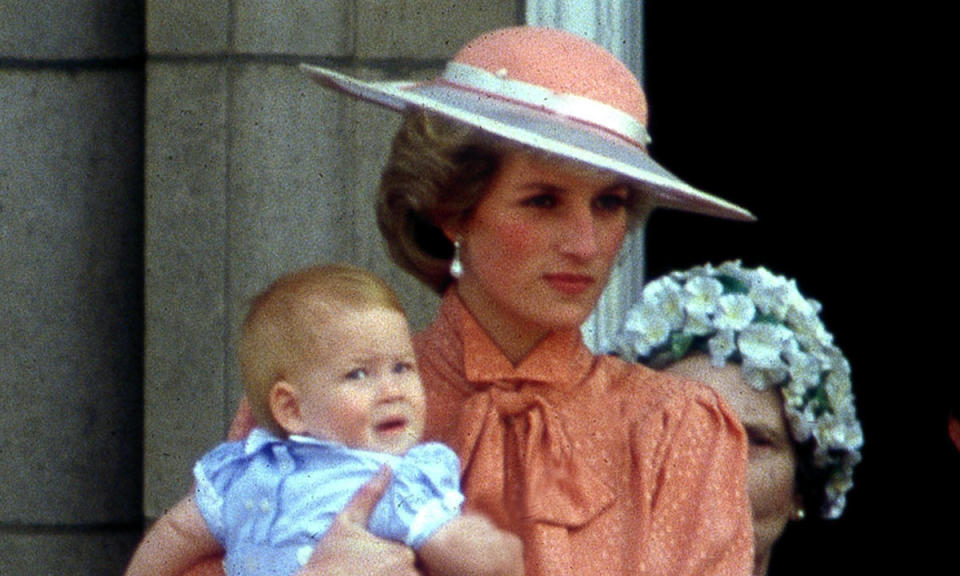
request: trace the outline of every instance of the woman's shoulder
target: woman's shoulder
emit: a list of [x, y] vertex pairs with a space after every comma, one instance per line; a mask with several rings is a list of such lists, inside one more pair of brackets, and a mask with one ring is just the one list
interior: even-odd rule
[[611, 375], [609, 391], [626, 423], [631, 445], [639, 454], [645, 454], [651, 465], [655, 465], [672, 452], [669, 446], [682, 448], [684, 466], [705, 466], [715, 457], [745, 458], [745, 435], [737, 418], [717, 393], [705, 384], [685, 379], [613, 357], [605, 357], [597, 359]]
[[705, 384], [689, 380], [661, 371], [657, 371], [640, 364], [627, 361], [612, 355], [597, 356], [597, 371], [605, 375], [605, 393], [617, 399], [624, 405], [624, 409], [637, 413], [662, 415], [667, 414], [701, 412], [705, 414], [718, 414], [725, 417], [729, 416], [727, 408], [716, 392]]

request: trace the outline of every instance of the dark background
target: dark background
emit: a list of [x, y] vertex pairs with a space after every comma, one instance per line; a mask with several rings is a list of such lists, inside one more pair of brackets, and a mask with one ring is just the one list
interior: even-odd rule
[[915, 30], [917, 15], [900, 11], [767, 3], [761, 11], [727, 3], [647, 2], [645, 10], [645, 85], [650, 107], [651, 153], [659, 162], [691, 184], [751, 209], [759, 218], [755, 224], [734, 223], [670, 211], [655, 213], [647, 231], [648, 279], [691, 265], [735, 259], [798, 279], [801, 292], [822, 302], [824, 321], [851, 362], [857, 404], [866, 437], [863, 455], [843, 519], [792, 524], [774, 552], [771, 574], [853, 574], [880, 563], [882, 574], [901, 567], [921, 572], [946, 560], [953, 571], [960, 538], [960, 458], [947, 439], [945, 393], [958, 387], [946, 360], [957, 353], [946, 348], [956, 316], [951, 244], [956, 242], [947, 224], [955, 191], [933, 177], [937, 160], [923, 148], [954, 140], [932, 142], [925, 129], [946, 133], [926, 70], [939, 52], [930, 46], [936, 27]]

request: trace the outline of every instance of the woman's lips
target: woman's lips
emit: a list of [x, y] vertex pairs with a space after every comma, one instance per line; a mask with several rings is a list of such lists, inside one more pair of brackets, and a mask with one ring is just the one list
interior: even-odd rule
[[558, 291], [564, 294], [573, 295], [581, 294], [587, 290], [593, 285], [594, 281], [593, 277], [585, 274], [567, 273], [546, 274], [545, 278], [549, 285]]

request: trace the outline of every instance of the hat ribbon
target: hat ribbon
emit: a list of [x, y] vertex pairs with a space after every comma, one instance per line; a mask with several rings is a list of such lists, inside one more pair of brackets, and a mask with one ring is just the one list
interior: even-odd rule
[[463, 88], [475, 91], [570, 118], [574, 120], [600, 128], [624, 139], [637, 146], [646, 147], [651, 141], [644, 125], [631, 115], [617, 108], [593, 99], [569, 93], [559, 93], [539, 85], [509, 78], [507, 68], [502, 68], [494, 74], [485, 69], [454, 61], [447, 62], [441, 81]]

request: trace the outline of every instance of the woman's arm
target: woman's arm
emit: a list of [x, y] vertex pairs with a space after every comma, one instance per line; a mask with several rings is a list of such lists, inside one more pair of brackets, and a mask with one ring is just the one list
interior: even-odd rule
[[734, 415], [711, 390], [702, 389], [692, 397], [680, 398], [659, 417], [640, 430], [636, 441], [642, 453], [659, 455], [648, 462], [649, 468], [638, 476], [647, 479], [643, 484], [643, 493], [657, 495], [650, 501], [648, 536], [641, 541], [641, 558], [652, 574], [700, 576], [746, 576], [752, 573], [753, 543], [750, 509], [746, 493], [747, 446], [744, 432]]
[[157, 520], [144, 537], [126, 570], [125, 576], [179, 576], [206, 557], [223, 550], [207, 527], [192, 495], [183, 499]]
[[430, 576], [523, 576], [523, 566], [522, 545], [520, 539], [511, 533], [499, 530], [484, 516], [468, 513], [456, 517], [441, 527], [424, 543], [419, 552]]

